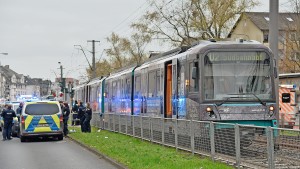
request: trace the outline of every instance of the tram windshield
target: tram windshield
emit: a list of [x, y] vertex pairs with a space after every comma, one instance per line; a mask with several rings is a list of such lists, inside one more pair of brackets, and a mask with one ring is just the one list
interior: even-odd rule
[[257, 101], [257, 99], [265, 100], [273, 98], [272, 93], [271, 64], [270, 57], [264, 52], [244, 52], [211, 52], [206, 55], [204, 59], [204, 88], [205, 100], [223, 100], [231, 97], [240, 100], [244, 100]]

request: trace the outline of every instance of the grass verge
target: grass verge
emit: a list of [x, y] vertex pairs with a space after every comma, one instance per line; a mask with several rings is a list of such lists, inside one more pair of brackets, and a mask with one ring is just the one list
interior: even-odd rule
[[140, 139], [124, 135], [103, 130], [102, 129], [99, 133], [94, 127], [91, 133], [85, 133], [77, 132], [68, 134], [70, 137], [92, 148], [97, 150], [103, 154], [113, 159], [127, 167], [131, 169], [187, 169], [228, 169], [234, 168], [228, 165], [218, 162], [214, 162], [207, 158], [203, 158], [196, 155], [193, 157], [191, 153], [182, 151], [176, 151], [176, 149], [167, 147], [160, 145], [154, 144], [147, 141], [143, 141]]

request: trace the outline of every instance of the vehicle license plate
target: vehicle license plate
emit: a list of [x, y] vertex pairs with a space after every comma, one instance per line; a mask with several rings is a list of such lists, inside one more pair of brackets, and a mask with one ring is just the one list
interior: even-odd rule
[[48, 127], [50, 125], [46, 124], [38, 124], [37, 127]]

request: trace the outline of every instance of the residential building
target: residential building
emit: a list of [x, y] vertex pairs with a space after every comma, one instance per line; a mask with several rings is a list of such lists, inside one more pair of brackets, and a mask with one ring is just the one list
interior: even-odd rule
[[[300, 14], [296, 13], [279, 13], [279, 28], [278, 26], [279, 32], [278, 38], [279, 42], [278, 44], [279, 66], [279, 73], [287, 73], [300, 71], [300, 64], [298, 63], [300, 60]], [[269, 38], [268, 40], [269, 32], [269, 23], [270, 19], [269, 17], [269, 13], [263, 12], [246, 12], [241, 14], [239, 18], [230, 32], [228, 37], [232, 39], [238, 39], [255, 40], [268, 46], [269, 46]]]
[[38, 80], [37, 79], [33, 79], [28, 76], [25, 77], [26, 81], [26, 95], [30, 95], [34, 97], [40, 98], [41, 96], [40, 89], [40, 85]]
[[26, 86], [25, 79], [24, 75], [20, 74], [17, 73], [9, 68], [9, 65], [4, 65], [6, 66], [0, 66], [0, 72], [1, 76], [0, 77], [0, 84], [1, 90], [0, 88], [1, 97], [6, 99], [13, 100], [17, 100], [17, 98], [18, 96], [26, 94]]

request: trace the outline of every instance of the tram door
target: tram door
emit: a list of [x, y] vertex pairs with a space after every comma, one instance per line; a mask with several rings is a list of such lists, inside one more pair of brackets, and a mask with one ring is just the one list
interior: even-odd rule
[[172, 60], [172, 63], [167, 63], [166, 68], [166, 74], [165, 99], [165, 117], [168, 118], [176, 118], [177, 114], [177, 103], [172, 101], [175, 100], [176, 100], [177, 92], [177, 59]]
[[166, 80], [165, 101], [166, 104], [165, 115], [166, 118], [172, 118], [172, 64], [170, 63], [166, 65]]

